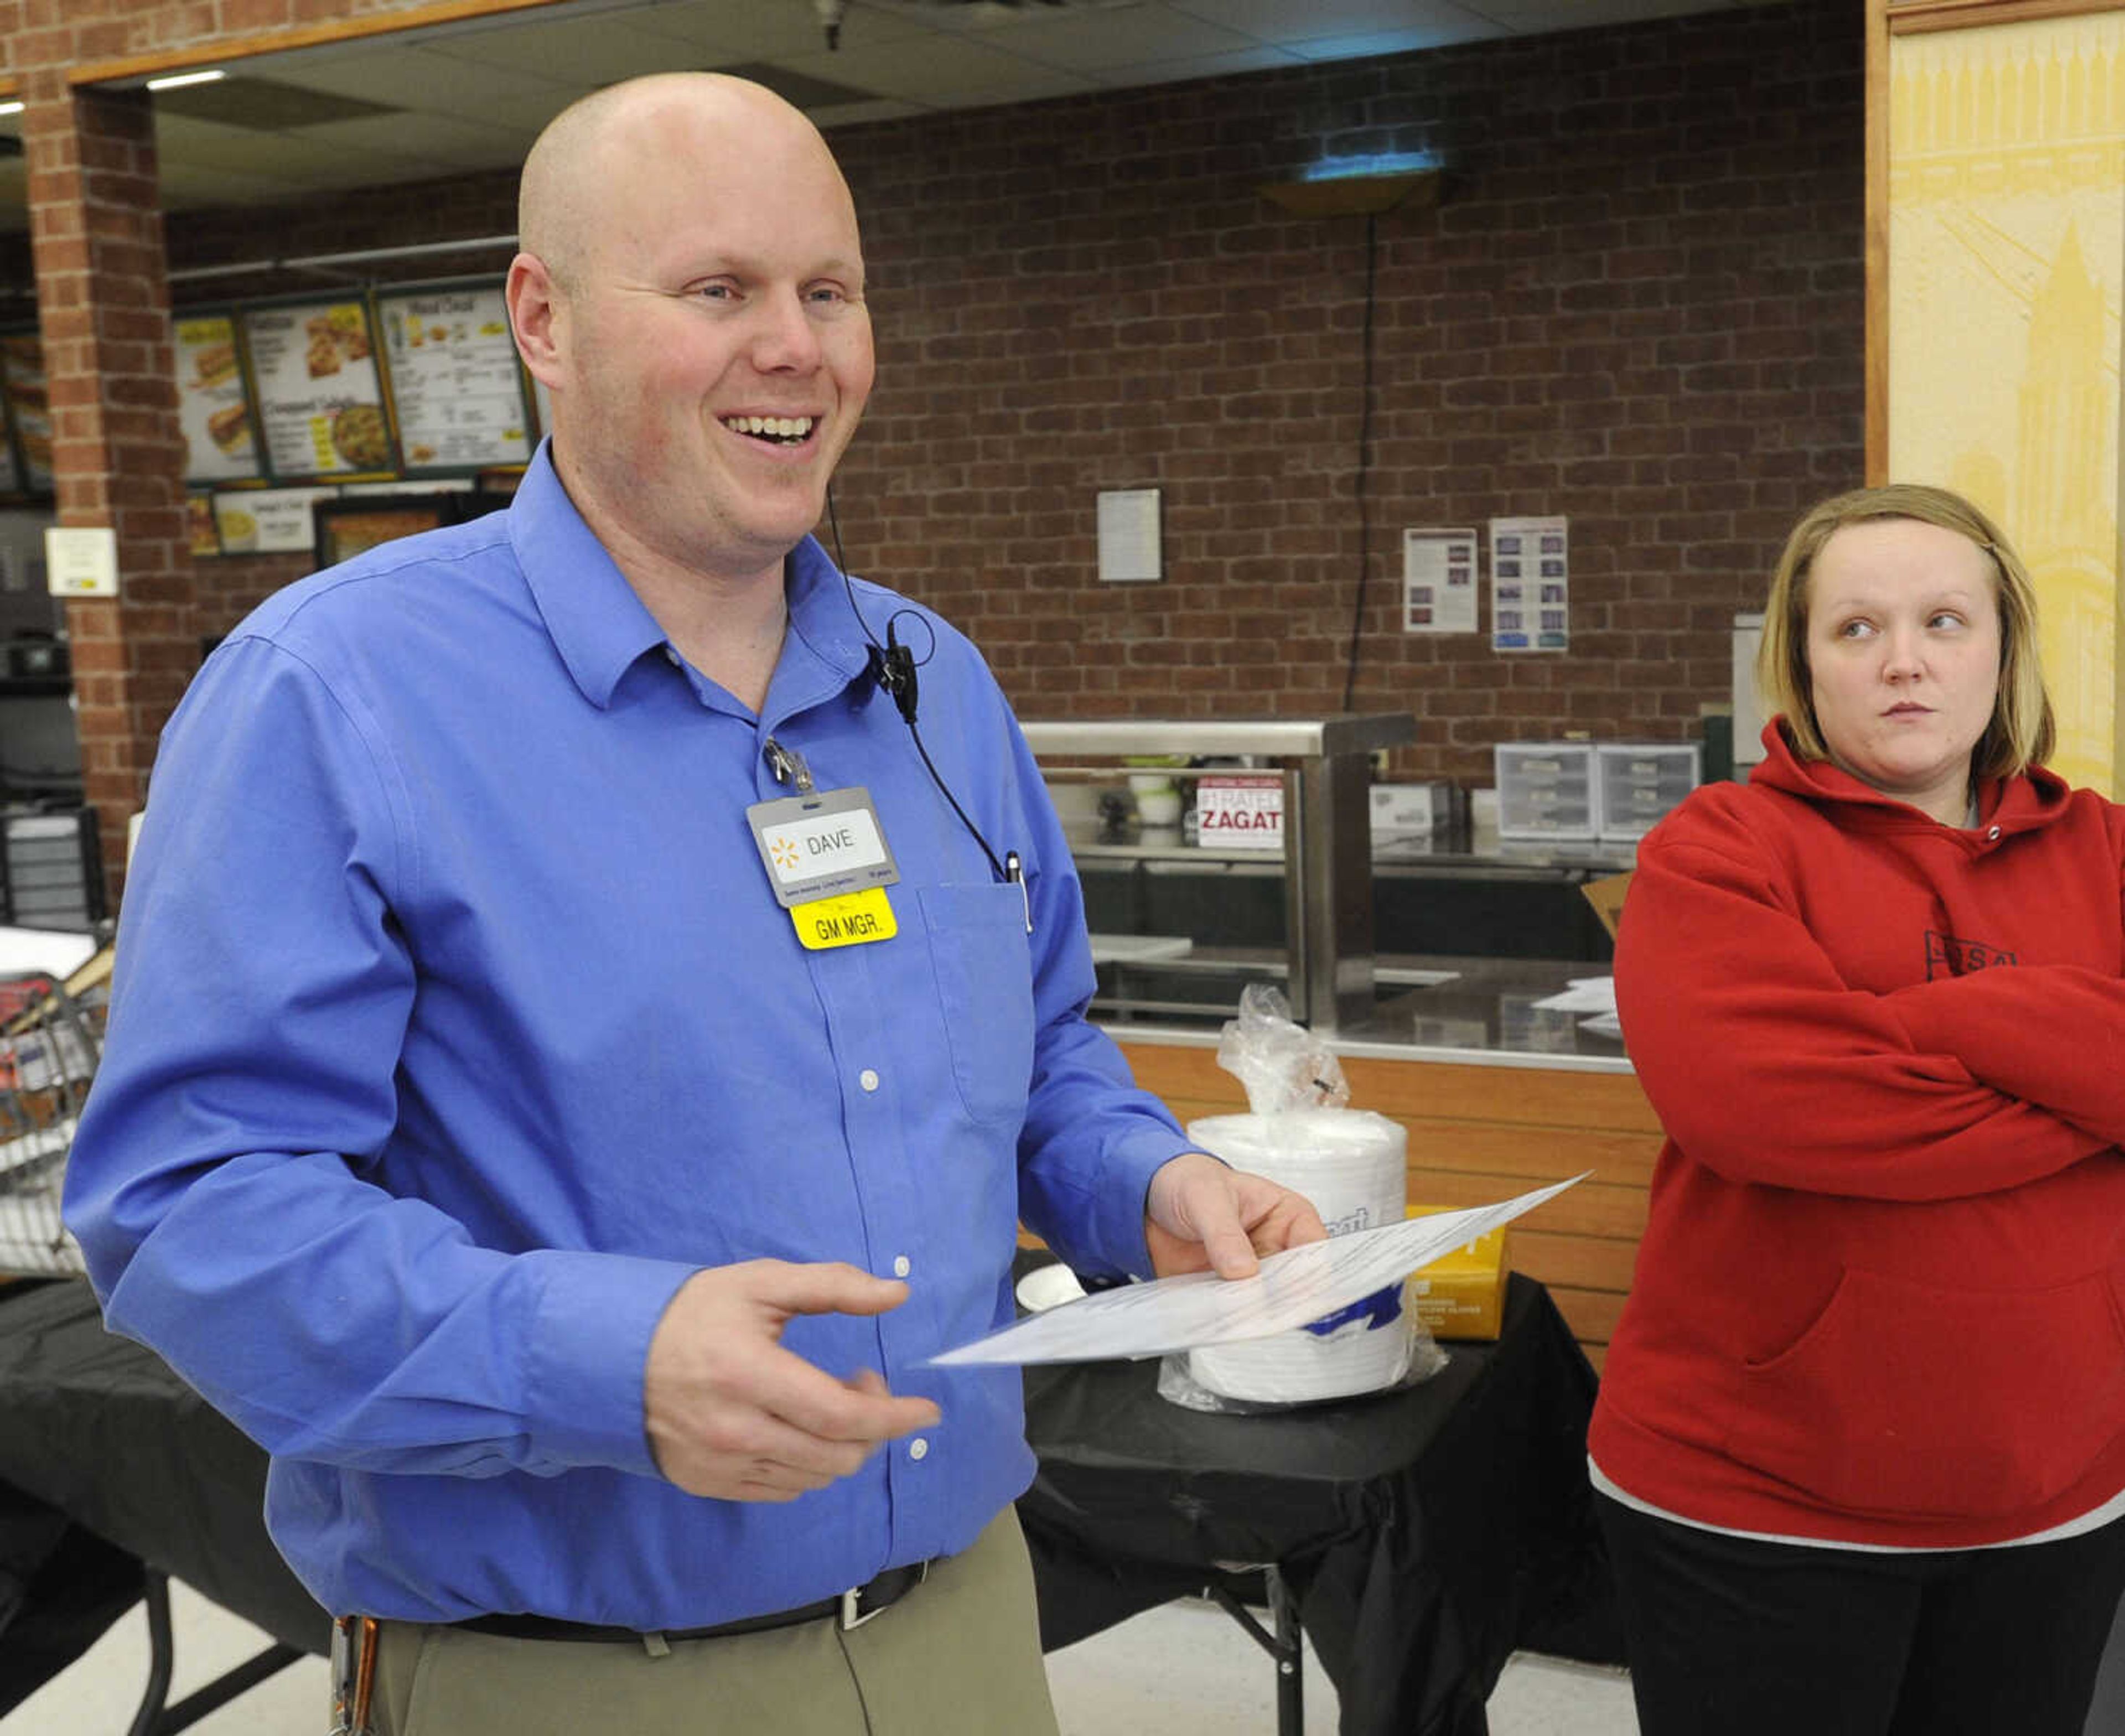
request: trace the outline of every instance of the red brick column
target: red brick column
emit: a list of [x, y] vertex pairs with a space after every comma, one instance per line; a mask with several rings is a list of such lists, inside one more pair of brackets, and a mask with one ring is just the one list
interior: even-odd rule
[[87, 800], [97, 809], [113, 904], [121, 886], [126, 820], [144, 802], [157, 735], [199, 661], [182, 488], [182, 465], [152, 109], [144, 91], [69, 90], [59, 70], [45, 68], [26, 78], [23, 123], [32, 247], [54, 433], [58, 515], [62, 526], [115, 529], [121, 589], [118, 599], [76, 599], [67, 606]]

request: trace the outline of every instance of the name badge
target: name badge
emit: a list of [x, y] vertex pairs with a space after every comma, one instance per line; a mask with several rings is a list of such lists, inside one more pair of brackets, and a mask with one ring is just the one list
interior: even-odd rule
[[776, 900], [785, 910], [898, 882], [899, 876], [867, 788], [850, 787], [766, 801], [747, 807], [747, 817]]
[[897, 922], [884, 888], [871, 887], [857, 892], [792, 907], [789, 913], [800, 944], [808, 950], [821, 951], [890, 939], [897, 933]]

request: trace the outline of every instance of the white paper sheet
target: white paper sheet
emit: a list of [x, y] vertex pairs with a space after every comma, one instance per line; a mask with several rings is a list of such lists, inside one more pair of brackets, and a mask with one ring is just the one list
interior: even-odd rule
[[1044, 1311], [931, 1359], [935, 1365], [1019, 1365], [1147, 1356], [1265, 1337], [1305, 1324], [1354, 1303], [1544, 1203], [1584, 1178], [1586, 1173], [1495, 1205], [1431, 1215], [1289, 1249], [1263, 1260], [1256, 1276], [1231, 1281], [1200, 1272], [1106, 1290]]
[[1614, 1015], [1617, 1006], [1614, 977], [1570, 979], [1567, 990], [1533, 1002], [1536, 1008], [1566, 1011], [1578, 1013]]

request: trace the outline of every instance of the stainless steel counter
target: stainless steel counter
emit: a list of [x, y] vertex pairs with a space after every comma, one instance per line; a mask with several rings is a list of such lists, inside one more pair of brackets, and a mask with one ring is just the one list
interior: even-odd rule
[[[1623, 1041], [1586, 1028], [1585, 1015], [1538, 1007], [1533, 1003], [1562, 992], [1572, 980], [1606, 975], [1605, 967], [1585, 963], [1387, 955], [1375, 963], [1376, 1007], [1371, 1016], [1347, 1024], [1328, 1035], [1338, 1055], [1479, 1065], [1610, 1073], [1632, 1071]], [[1121, 965], [1133, 978], [1132, 1005], [1159, 1009], [1110, 1013], [1095, 1000], [1093, 1017], [1120, 1041], [1215, 1048], [1232, 1010], [1231, 1001], [1184, 1012], [1157, 992], [1184, 984], [1190, 974], [1233, 996], [1246, 980], [1279, 981], [1283, 961], [1272, 955], [1199, 947], [1184, 956]]]
[[[1280, 851], [1267, 852], [1283, 864], [1288, 993], [1298, 1017], [1317, 1029], [1337, 1029], [1367, 1015], [1374, 1002], [1372, 886], [1367, 847], [1370, 753], [1415, 740], [1415, 719], [1407, 713], [1306, 719], [1141, 719], [1025, 723], [1025, 734], [1048, 777], [1113, 777], [1114, 770], [1068, 762], [1105, 756], [1268, 762], [1279, 771], [1283, 785]], [[1209, 768], [1185, 765], [1170, 768], [1176, 777], [1196, 777]]]

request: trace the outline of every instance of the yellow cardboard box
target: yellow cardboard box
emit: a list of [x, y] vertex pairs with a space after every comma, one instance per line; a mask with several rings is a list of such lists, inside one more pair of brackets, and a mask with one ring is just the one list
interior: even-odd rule
[[[1495, 1340], [1500, 1333], [1509, 1267], [1506, 1226], [1500, 1226], [1471, 1244], [1458, 1248], [1410, 1276], [1405, 1283], [1405, 1304], [1436, 1339]], [[1409, 1218], [1422, 1217], [1454, 1208], [1413, 1204], [1406, 1208]]]

